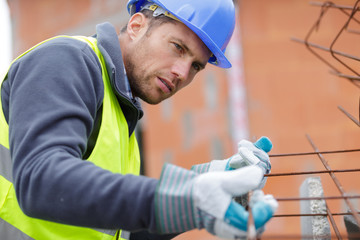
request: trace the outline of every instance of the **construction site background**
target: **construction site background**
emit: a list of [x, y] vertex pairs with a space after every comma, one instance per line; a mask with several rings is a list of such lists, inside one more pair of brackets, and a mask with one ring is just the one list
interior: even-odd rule
[[[237, 4], [238, 22], [236, 28], [236, 37], [232, 40], [228, 55], [232, 55], [233, 67], [230, 71], [210, 66], [190, 85], [172, 98], [156, 106], [143, 105], [145, 116], [138, 131], [141, 141], [145, 175], [158, 178], [163, 164], [169, 162], [188, 168], [195, 164], [206, 162], [212, 159], [223, 159], [231, 156], [236, 150], [237, 141], [242, 137], [254, 141], [261, 136], [268, 136], [273, 142], [272, 154], [282, 153], [309, 152], [313, 150], [307, 139], [307, 133], [321, 151], [359, 148], [360, 131], [358, 127], [337, 108], [340, 105], [355, 115], [359, 112], [359, 90], [349, 81], [329, 73], [329, 68], [306, 49], [304, 45], [291, 40], [291, 37], [304, 38], [318, 17], [321, 9], [304, 0], [239, 0]], [[7, 2], [10, 8], [12, 27], [13, 58], [35, 44], [55, 35], [94, 35], [96, 24], [109, 20], [119, 31], [128, 19], [125, 0], [68, 0], [58, 1], [36, 0], [12, 0]], [[269, 178], [264, 191], [279, 198], [299, 195], [299, 187], [306, 176]], [[293, 157], [272, 159], [272, 172], [288, 172], [318, 170], [323, 168], [315, 156], [309, 156], [300, 160]], [[346, 20], [341, 12], [327, 16], [321, 24], [316, 41], [327, 47]], [[281, 233], [288, 234], [300, 233], [300, 220], [296, 218], [273, 218], [267, 226], [264, 236]], [[354, 155], [350, 153], [340, 157], [337, 155], [327, 158], [334, 168], [354, 168]], [[359, 194], [359, 177], [355, 174], [340, 175], [345, 191]], [[194, 230], [176, 238], [177, 240], [186, 239], [218, 239], [202, 231]], [[359, 52], [360, 45], [352, 38], [348, 38], [340, 45], [342, 51], [355, 54]], [[278, 213], [299, 212], [298, 202], [281, 202]], [[323, 176], [322, 182], [327, 195], [335, 195], [337, 191], [327, 176]], [[339, 212], [344, 206], [338, 202], [331, 202], [329, 206]], [[230, 93], [235, 87], [239, 88], [240, 99]], [[344, 5], [353, 5], [354, 1], [337, 1]], [[354, 204], [359, 207], [357, 199]]]

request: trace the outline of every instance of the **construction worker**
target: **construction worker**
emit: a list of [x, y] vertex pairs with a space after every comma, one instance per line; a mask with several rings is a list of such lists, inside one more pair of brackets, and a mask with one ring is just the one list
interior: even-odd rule
[[[11, 65], [1, 85], [0, 144], [0, 239], [77, 239], [168, 239], [192, 229], [205, 229], [212, 234], [223, 238], [236, 239], [247, 237], [248, 212], [232, 198], [258, 188], [264, 180], [263, 174], [270, 171], [270, 164], [266, 149], [271, 145], [269, 141], [259, 141], [254, 144], [245, 140], [239, 143], [239, 152], [229, 159], [219, 161], [215, 160], [203, 165], [194, 166], [193, 170], [188, 170], [169, 164], [164, 165], [160, 179], [139, 176], [140, 160], [138, 147], [134, 132], [135, 127], [143, 112], [138, 99], [150, 104], [156, 104], [173, 95], [192, 81], [197, 73], [203, 69], [208, 62], [226, 69], [231, 66], [224, 53], [234, 28], [235, 18], [233, 0], [129, 0], [127, 7], [131, 16], [127, 24], [118, 35], [110, 22], [97, 25], [94, 37], [74, 36], [60, 36], [49, 39], [33, 47], [17, 58]], [[255, 226], [259, 234], [277, 207], [277, 201], [270, 195], [265, 195], [257, 189], [251, 203]], [[245, 160], [250, 166], [243, 167]]]

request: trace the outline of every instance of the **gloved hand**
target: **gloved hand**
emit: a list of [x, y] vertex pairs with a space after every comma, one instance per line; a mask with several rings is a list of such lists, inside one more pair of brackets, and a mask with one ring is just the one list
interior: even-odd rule
[[[251, 165], [257, 165], [262, 168], [264, 174], [266, 174], [270, 173], [271, 167], [271, 165], [269, 157], [267, 153], [271, 151], [272, 147], [272, 143], [269, 138], [265, 137], [260, 137], [255, 143], [245, 140], [240, 141], [238, 145], [240, 155], [244, 157], [242, 159], [238, 158], [234, 158], [229, 162], [229, 166], [234, 169], [244, 166]], [[253, 156], [252, 158], [246, 156], [249, 156], [242, 153], [242, 149], [246, 149], [250, 151], [254, 156], [258, 158], [259, 161], [254, 160]]]
[[246, 140], [241, 140], [238, 144], [238, 153], [225, 160], [214, 160], [208, 163], [195, 165], [190, 169], [197, 172], [202, 173], [210, 171], [227, 171], [232, 170], [246, 166], [251, 165], [256, 165], [260, 166], [265, 174], [269, 173], [271, 169], [271, 164], [267, 153], [272, 149], [272, 144], [269, 138], [265, 137], [262, 137], [254, 143]]
[[275, 213], [278, 207], [278, 203], [277, 202], [272, 195], [264, 195], [263, 191], [259, 190], [256, 190], [252, 192], [252, 193], [250, 201], [250, 205], [254, 219], [254, 223], [257, 230], [257, 235], [258, 237], [263, 233], [265, 229], [265, 224], [261, 221], [264, 221], [264, 219], [260, 217], [263, 215], [263, 211], [259, 211], [262, 209], [261, 205], [266, 204], [270, 206]]
[[[241, 140], [238, 144], [238, 153], [225, 160], [214, 160], [208, 163], [195, 165], [190, 169], [198, 173], [204, 173], [210, 171], [227, 171], [237, 169], [245, 166], [254, 165], [260, 166], [264, 174], [270, 173], [271, 165], [269, 157], [267, 153], [272, 149], [272, 144], [269, 138], [265, 137], [262, 137], [254, 143], [246, 140]], [[266, 179], [261, 183], [262, 187], [265, 185]]]
[[[232, 197], [244, 194], [258, 186], [263, 177], [263, 171], [257, 166], [249, 166], [239, 169], [227, 172], [222, 172], [218, 171], [199, 174], [170, 164], [166, 164], [163, 169], [155, 194], [155, 211], [157, 228], [159, 233], [183, 232], [196, 228], [200, 229], [204, 228], [210, 233], [222, 238], [233, 239], [245, 238], [247, 229], [248, 213], [242, 206], [234, 201]], [[256, 202], [253, 207], [253, 214], [257, 229], [259, 229], [272, 217], [276, 209], [276, 200], [270, 197], [264, 197]]]

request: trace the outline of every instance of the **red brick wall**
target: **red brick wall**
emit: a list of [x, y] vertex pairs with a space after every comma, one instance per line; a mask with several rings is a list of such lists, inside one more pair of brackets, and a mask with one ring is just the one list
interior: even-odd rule
[[95, 32], [95, 25], [104, 21], [111, 21], [118, 29], [125, 23], [127, 16], [125, 8], [126, 4], [126, 0], [100, 0], [96, 1], [86, 0], [81, 0], [73, 1], [69, 0], [61, 1], [35, 0], [31, 1], [21, 0], [13, 0], [8, 2], [11, 12], [11, 16], [13, 27], [14, 51], [14, 56], [19, 54], [40, 41], [53, 36], [63, 34], [79, 34], [90, 35]]
[[[330, 150], [358, 148], [359, 128], [338, 110], [336, 106], [341, 105], [357, 117], [359, 100], [358, 89], [348, 81], [329, 74], [329, 68], [307, 51], [303, 45], [290, 40], [291, 37], [303, 38], [318, 16], [320, 9], [303, 0], [240, 0], [239, 5], [239, 23], [237, 27], [241, 34], [244, 65], [235, 65], [234, 68], [243, 68], [247, 91], [246, 96], [249, 121], [249, 137], [253, 140], [263, 135], [270, 137], [274, 145], [272, 153], [301, 152], [312, 150], [304, 134], [309, 134], [314, 140], [320, 150]], [[228, 84], [226, 80], [227, 72], [210, 66], [188, 87], [169, 100], [158, 106], [144, 105], [145, 115], [143, 120], [145, 169], [148, 176], [159, 177], [162, 164], [166, 161], [188, 168], [193, 164], [207, 161], [214, 157], [228, 157], [234, 152], [229, 119]], [[14, 54], [18, 54], [40, 41], [52, 36], [62, 34], [94, 34], [95, 24], [105, 21], [110, 21], [119, 29], [126, 22], [125, 0], [98, 1], [82, 0], [75, 1], [13, 0], [9, 2], [13, 22]], [[299, 196], [298, 188], [304, 178], [269, 178], [265, 191], [278, 197]], [[282, 172], [321, 169], [320, 165], [315, 162], [316, 156], [300, 160], [292, 158], [273, 158], [273, 172]], [[289, 219], [272, 219], [267, 228], [266, 234], [295, 233], [300, 231], [299, 220]], [[344, 19], [340, 13], [329, 17], [321, 26], [321, 33], [316, 40], [323, 44], [328, 44]], [[330, 158], [335, 167], [346, 168], [353, 162], [354, 154]], [[195, 230], [175, 239], [217, 239], [202, 231]], [[352, 39], [345, 39], [346, 43], [341, 45], [341, 50], [356, 54], [360, 45]], [[358, 192], [358, 187], [352, 184], [360, 179], [355, 175], [343, 179], [347, 191]], [[298, 203], [281, 203], [278, 213], [298, 212]], [[329, 196], [333, 187], [328, 178], [324, 176], [323, 183]], [[341, 0], [339, 4], [354, 4], [349, 0]], [[334, 207], [338, 209], [340, 204], [336, 203]]]
[[[354, 123], [338, 110], [336, 106], [342, 106], [355, 116], [359, 116], [359, 89], [347, 80], [334, 76], [329, 73], [330, 68], [309, 52], [304, 45], [290, 40], [291, 36], [303, 39], [320, 14], [320, 7], [310, 6], [309, 1], [297, 0], [278, 0], [264, 1], [258, 0], [252, 1], [242, 0], [240, 4], [240, 17], [243, 40], [245, 75], [247, 87], [250, 132], [251, 136], [268, 135], [273, 142], [274, 146], [272, 153], [290, 153], [314, 151], [307, 140], [306, 133], [310, 136], [321, 151], [359, 148], [360, 130]], [[325, 170], [317, 156], [273, 158], [273, 173], [318, 170]], [[310, 40], [328, 47], [346, 20], [345, 15], [338, 10], [332, 10], [327, 13], [319, 27], [319, 31]], [[299, 187], [306, 176], [269, 178], [264, 190], [278, 197], [299, 197]], [[289, 234], [300, 233], [300, 218], [273, 218], [267, 228], [267, 234]], [[359, 168], [359, 154], [354, 153], [343, 155], [324, 155], [333, 169]], [[358, 38], [356, 34], [345, 34], [335, 46], [337, 50], [359, 56]], [[358, 184], [359, 180], [358, 173], [352, 174], [337, 174], [346, 191], [359, 194]], [[340, 195], [330, 177], [326, 174], [320, 174], [324, 187], [325, 195], [329, 196]], [[281, 202], [278, 214], [299, 213], [299, 202]], [[335, 213], [345, 209], [342, 201], [327, 201], [329, 205]], [[316, 51], [341, 69], [345, 70], [339, 64], [332, 60], [330, 54], [320, 51]], [[346, 235], [342, 221], [342, 217], [335, 217], [342, 233]], [[352, 5], [355, 1], [334, 1], [341, 5]], [[356, 68], [356, 62], [351, 60], [351, 64]], [[359, 25], [350, 25], [354, 29]]]

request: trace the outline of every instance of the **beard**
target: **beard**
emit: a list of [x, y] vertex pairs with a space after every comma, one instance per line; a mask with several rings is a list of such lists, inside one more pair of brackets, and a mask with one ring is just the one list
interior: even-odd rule
[[132, 56], [131, 58], [129, 55], [128, 60], [126, 66], [126, 72], [129, 83], [132, 93], [135, 97], [137, 97], [150, 104], [154, 105], [159, 103], [166, 98], [164, 98], [152, 96], [152, 92], [157, 91], [154, 87], [151, 86], [151, 82], [155, 80], [152, 79], [156, 79], [156, 73], [154, 74], [147, 75], [143, 69], [136, 69]]

